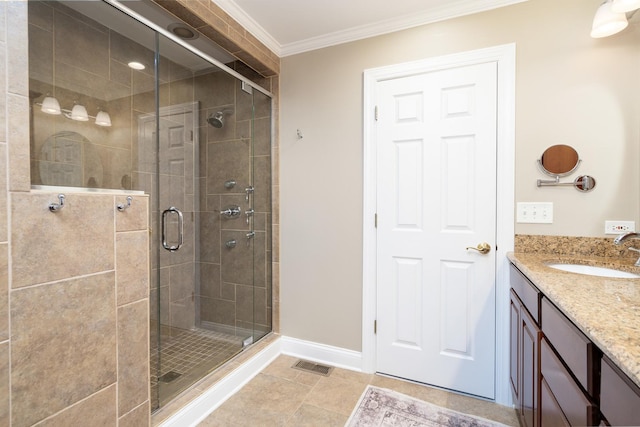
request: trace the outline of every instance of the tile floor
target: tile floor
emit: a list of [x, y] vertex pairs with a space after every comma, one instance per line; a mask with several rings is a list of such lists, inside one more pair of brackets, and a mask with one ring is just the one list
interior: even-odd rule
[[366, 374], [335, 368], [328, 377], [303, 371], [290, 367], [299, 359], [284, 355], [279, 357], [201, 423], [199, 427], [252, 426], [294, 426], [298, 427], [309, 426], [317, 427], [344, 426], [365, 388], [368, 384], [394, 390], [442, 406], [466, 413], [497, 421], [512, 426], [519, 426], [515, 410], [489, 402], [374, 374]]
[[[242, 350], [242, 338], [223, 333], [198, 328], [191, 330], [176, 330], [176, 336], [162, 336], [161, 354], [159, 355], [156, 347], [151, 349], [150, 370], [152, 408], [156, 409], [159, 405], [168, 401], [195, 382], [237, 354]], [[179, 376], [171, 381], [163, 381], [162, 375], [175, 373]], [[157, 364], [160, 355], [161, 367]], [[162, 384], [159, 390], [159, 376]]]

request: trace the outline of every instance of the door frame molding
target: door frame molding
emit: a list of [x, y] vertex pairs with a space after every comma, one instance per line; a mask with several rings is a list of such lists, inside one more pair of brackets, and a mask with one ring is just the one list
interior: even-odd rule
[[379, 82], [445, 69], [491, 62], [497, 62], [497, 178], [496, 226], [496, 332], [495, 401], [500, 404], [512, 405], [509, 387], [509, 264], [506, 254], [514, 249], [515, 129], [515, 43], [487, 48], [365, 70], [364, 74], [363, 125], [364, 156], [363, 161], [363, 237], [362, 368], [363, 372], [372, 373], [376, 371], [376, 336], [374, 331], [377, 303], [377, 247], [375, 221], [376, 207], [376, 185], [377, 179], [375, 110], [377, 99], [376, 87]]

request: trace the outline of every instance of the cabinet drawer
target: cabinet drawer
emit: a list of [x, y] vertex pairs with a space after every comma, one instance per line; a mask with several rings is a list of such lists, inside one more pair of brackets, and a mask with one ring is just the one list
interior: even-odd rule
[[600, 403], [601, 411], [603, 415], [611, 425], [638, 425], [640, 422], [640, 391], [637, 386], [630, 381], [623, 372], [619, 372], [618, 368], [614, 367], [611, 361], [604, 357], [603, 359], [601, 377], [601, 392]]
[[543, 333], [548, 339], [574, 375], [587, 392], [592, 396], [597, 396], [596, 384], [596, 380], [598, 368], [598, 359], [596, 355], [597, 350], [591, 341], [571, 323], [572, 322], [544, 297], [541, 304], [541, 320]]
[[[568, 421], [570, 425], [579, 426], [593, 425], [596, 420], [595, 412], [595, 408], [579, 387], [554, 353], [544, 337], [541, 342], [541, 372], [544, 382], [557, 404]], [[543, 403], [541, 406], [541, 419], [557, 418], [557, 407], [546, 408]]]
[[539, 308], [540, 292], [518, 269], [511, 264], [510, 267], [510, 278], [511, 286], [518, 296], [537, 324], [540, 324], [539, 313]]
[[543, 409], [541, 415], [541, 424], [543, 427], [550, 426], [555, 426], [560, 427], [564, 426], [569, 427], [570, 425], [559, 405], [552, 393], [545, 379], [542, 379], [541, 384], [541, 406]]

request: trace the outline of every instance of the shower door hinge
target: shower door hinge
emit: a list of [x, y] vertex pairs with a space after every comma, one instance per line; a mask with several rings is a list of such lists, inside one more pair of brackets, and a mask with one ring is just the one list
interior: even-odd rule
[[374, 334], [377, 334], [377, 320], [374, 320]]
[[190, 131], [190, 141], [193, 142], [193, 131]]
[[377, 228], [378, 223], [378, 219], [377, 214], [376, 212], [374, 215], [374, 227]]
[[378, 121], [378, 108], [377, 104], [374, 108], [374, 120], [377, 121]]
[[241, 83], [241, 89], [245, 92], [249, 94], [252, 94], [253, 92], [253, 87], [248, 84], [247, 82], [243, 81]]

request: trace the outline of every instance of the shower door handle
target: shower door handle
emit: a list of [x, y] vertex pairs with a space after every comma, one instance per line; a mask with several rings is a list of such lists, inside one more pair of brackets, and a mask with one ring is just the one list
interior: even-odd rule
[[[183, 216], [182, 212], [178, 209], [174, 207], [170, 207], [162, 212], [162, 244], [165, 249], [172, 252], [176, 251], [183, 245], [184, 241], [184, 225]], [[169, 214], [176, 214], [178, 217], [178, 244], [173, 246], [169, 245], [167, 241], [166, 234], [166, 219]]]

